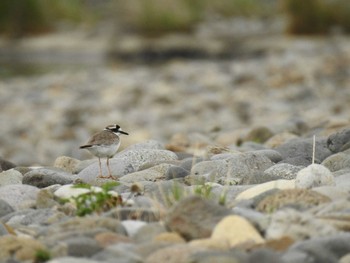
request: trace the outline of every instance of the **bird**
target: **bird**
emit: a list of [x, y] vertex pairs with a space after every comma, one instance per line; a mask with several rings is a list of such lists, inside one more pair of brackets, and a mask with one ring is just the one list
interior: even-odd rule
[[[114, 177], [112, 176], [109, 164], [109, 159], [113, 157], [116, 153], [121, 143], [120, 135], [124, 134], [125, 135], [129, 135], [128, 133], [122, 130], [118, 124], [113, 124], [107, 126], [101, 131], [94, 134], [87, 142], [87, 143], [79, 147], [81, 149], [85, 149], [98, 158], [99, 162], [99, 178], [109, 178], [114, 179]], [[102, 176], [101, 162], [101, 158], [107, 158], [107, 162], [106, 160], [109, 176]]]

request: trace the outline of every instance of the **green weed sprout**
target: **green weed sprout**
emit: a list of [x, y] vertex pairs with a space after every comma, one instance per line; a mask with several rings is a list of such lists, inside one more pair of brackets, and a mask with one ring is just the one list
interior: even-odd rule
[[113, 187], [120, 185], [118, 182], [108, 182], [101, 186], [101, 188], [97, 188], [88, 184], [78, 184], [73, 187], [78, 188], [88, 189], [89, 191], [81, 194], [75, 197], [70, 198], [75, 204], [77, 209], [75, 214], [79, 216], [84, 216], [88, 214], [96, 213], [99, 214], [112, 208], [123, 204], [121, 197], [119, 195], [112, 191]]

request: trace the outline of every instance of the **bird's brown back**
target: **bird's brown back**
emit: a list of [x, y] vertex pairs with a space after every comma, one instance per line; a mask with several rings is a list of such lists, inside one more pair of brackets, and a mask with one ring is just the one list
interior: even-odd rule
[[85, 148], [89, 147], [93, 145], [103, 145], [107, 143], [105, 142], [109, 142], [107, 144], [117, 143], [119, 140], [118, 136], [112, 132], [107, 130], [103, 130], [103, 131], [97, 133], [93, 135], [85, 145], [80, 146], [80, 148]]

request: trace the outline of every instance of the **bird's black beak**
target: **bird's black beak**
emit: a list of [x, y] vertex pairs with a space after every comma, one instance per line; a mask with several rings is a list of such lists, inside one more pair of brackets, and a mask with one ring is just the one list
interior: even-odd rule
[[119, 130], [119, 133], [126, 135], [130, 135], [128, 133], [121, 130]]

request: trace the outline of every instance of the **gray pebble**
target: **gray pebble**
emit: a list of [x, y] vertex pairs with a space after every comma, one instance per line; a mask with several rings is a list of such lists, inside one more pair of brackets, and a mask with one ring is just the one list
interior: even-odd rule
[[197, 164], [192, 168], [191, 173], [186, 179], [189, 182], [199, 183], [204, 182], [214, 182], [222, 184], [248, 184], [255, 180], [255, 178], [261, 175], [268, 168], [274, 165], [272, 161], [264, 155], [256, 155], [253, 151], [252, 153], [248, 152], [249, 153], [237, 154], [231, 154], [224, 160], [205, 161]]
[[288, 180], [296, 178], [297, 174], [300, 170], [304, 168], [303, 166], [296, 166], [286, 163], [280, 163], [275, 165], [274, 165], [269, 168], [265, 170], [262, 177], [267, 178], [269, 178], [269, 180], [286, 179]]
[[13, 163], [0, 157], [0, 172], [8, 170], [16, 167], [17, 166]]
[[[313, 139], [312, 138], [308, 139], [295, 139], [291, 140], [284, 144], [279, 146], [275, 150], [281, 154], [283, 159], [282, 162], [287, 163], [294, 165], [299, 166], [299, 165], [306, 166], [312, 163], [312, 159]], [[322, 162], [322, 161], [333, 153], [328, 149], [327, 144], [327, 140], [323, 138], [318, 138], [320, 139], [316, 139], [315, 152], [315, 158], [318, 162]]]
[[2, 199], [7, 202], [10, 206], [16, 210], [23, 208], [27, 206], [28, 202], [32, 202], [35, 203], [39, 189], [36, 187], [29, 185], [25, 185], [17, 184], [15, 185], [8, 185], [0, 187], [0, 199]]
[[55, 184], [59, 184], [63, 185], [73, 183], [73, 182], [75, 178], [73, 175], [56, 168], [38, 168], [40, 169], [35, 169], [25, 174], [23, 178], [23, 184], [32, 185], [41, 188], [47, 187]]
[[330, 135], [328, 138], [327, 143], [328, 147], [331, 151], [335, 153], [348, 149], [349, 147], [348, 143], [350, 142], [350, 129], [345, 129], [343, 130]]
[[191, 158], [186, 158], [181, 161], [180, 166], [181, 167], [186, 170], [190, 171], [194, 165], [200, 162], [205, 160], [204, 158], [198, 157], [189, 157]]
[[340, 152], [332, 155], [325, 159], [322, 163], [322, 165], [323, 165], [329, 169], [332, 172], [348, 168], [350, 168], [350, 152], [346, 151], [347, 152]]
[[172, 166], [166, 171], [165, 175], [165, 179], [167, 180], [179, 178], [183, 178], [190, 174], [191, 173], [187, 170], [179, 166]]
[[10, 213], [14, 212], [14, 210], [5, 200], [1, 199], [0, 200], [0, 218]]
[[286, 263], [307, 262], [330, 263], [334, 263], [338, 262], [341, 257], [349, 253], [350, 249], [350, 233], [337, 233], [324, 237], [318, 237], [312, 238], [308, 240], [298, 242], [291, 246], [287, 252], [281, 257]]
[[63, 241], [66, 245], [67, 247], [67, 251], [69, 256], [78, 257], [90, 257], [102, 250], [102, 248], [100, 247], [95, 239], [83, 236], [76, 236], [78, 237], [73, 237], [67, 240]]

